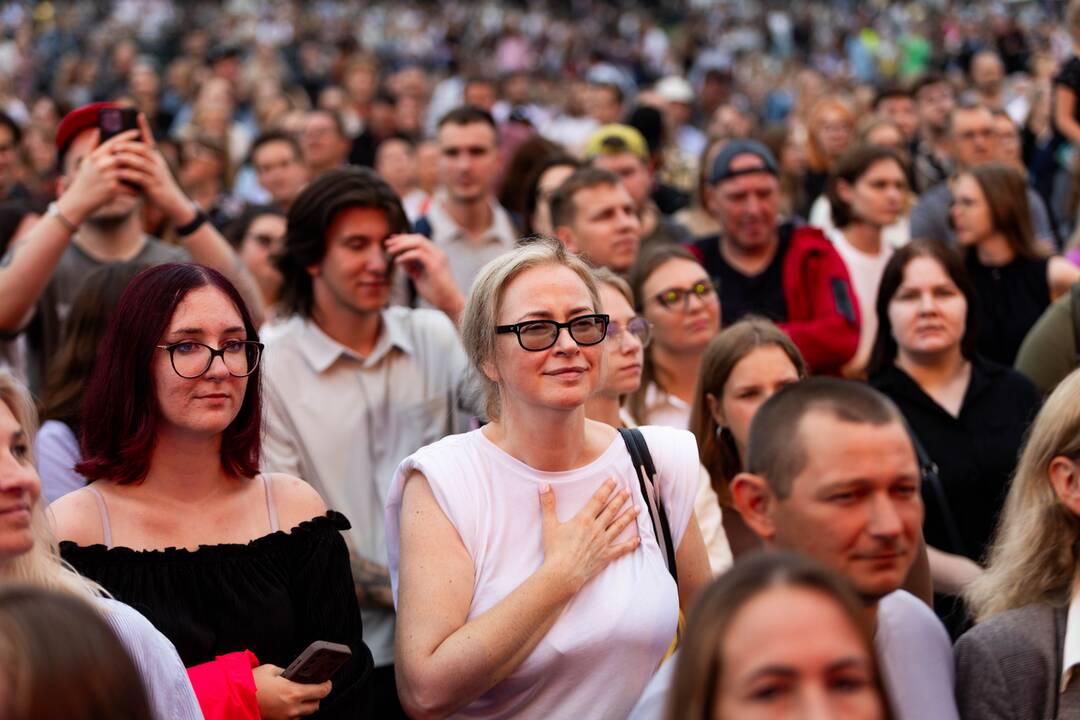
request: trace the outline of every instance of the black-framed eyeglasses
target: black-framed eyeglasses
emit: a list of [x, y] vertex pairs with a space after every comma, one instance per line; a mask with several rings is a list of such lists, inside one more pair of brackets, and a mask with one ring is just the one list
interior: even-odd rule
[[155, 347], [169, 352], [173, 371], [182, 378], [193, 379], [200, 377], [209, 369], [215, 357], [221, 357], [228, 372], [235, 377], [247, 377], [257, 368], [264, 345], [255, 341], [228, 341], [217, 349], [203, 343], [192, 341], [183, 341]]
[[516, 335], [520, 346], [526, 351], [535, 352], [545, 350], [556, 344], [559, 334], [563, 328], [567, 329], [571, 337], [578, 345], [585, 346], [595, 345], [603, 341], [606, 336], [610, 319], [608, 314], [591, 314], [575, 317], [563, 323], [552, 320], [532, 320], [510, 325], [496, 326], [496, 333], [501, 334], [512, 333]]
[[670, 310], [674, 310], [680, 307], [684, 311], [689, 310], [689, 298], [693, 296], [703, 302], [707, 302], [713, 299], [717, 294], [717, 288], [712, 280], [700, 280], [688, 288], [669, 288], [655, 295], [654, 298], [664, 307]]
[[647, 346], [651, 340], [652, 330], [652, 323], [643, 317], [639, 316], [635, 316], [623, 326], [618, 321], [610, 321], [608, 327], [606, 337], [610, 339], [614, 342], [621, 342], [624, 332], [637, 338], [643, 348]]

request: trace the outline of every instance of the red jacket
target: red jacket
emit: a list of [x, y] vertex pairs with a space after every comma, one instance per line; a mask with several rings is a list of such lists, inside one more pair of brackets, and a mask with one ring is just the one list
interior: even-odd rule
[[839, 374], [845, 364], [855, 355], [860, 337], [860, 321], [859, 310], [846, 266], [828, 238], [817, 227], [803, 226], [795, 229], [783, 266], [784, 292], [788, 308], [788, 320], [779, 325], [794, 341], [811, 371], [818, 374]]
[[[783, 291], [788, 317], [778, 324], [791, 338], [799, 349], [810, 371], [815, 374], [839, 375], [842, 368], [854, 355], [857, 349], [860, 331], [859, 310], [846, 266], [828, 238], [817, 227], [801, 226], [790, 230], [792, 234], [782, 266]], [[711, 275], [716, 275], [715, 263], [723, 261], [720, 254], [718, 237], [701, 239], [690, 247]], [[785, 232], [782, 226], [777, 232]]]

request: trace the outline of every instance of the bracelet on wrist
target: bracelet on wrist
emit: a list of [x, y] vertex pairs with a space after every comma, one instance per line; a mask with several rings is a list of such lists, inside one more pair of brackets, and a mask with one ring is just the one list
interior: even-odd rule
[[55, 201], [50, 203], [47, 209], [46, 215], [52, 217], [58, 221], [70, 234], [74, 234], [77, 230], [77, 226], [66, 217], [59, 208], [58, 204]]
[[181, 237], [186, 237], [197, 231], [204, 223], [208, 221], [208, 217], [203, 210], [196, 208], [196, 214], [194, 218], [187, 223], [175, 227], [177, 235]]

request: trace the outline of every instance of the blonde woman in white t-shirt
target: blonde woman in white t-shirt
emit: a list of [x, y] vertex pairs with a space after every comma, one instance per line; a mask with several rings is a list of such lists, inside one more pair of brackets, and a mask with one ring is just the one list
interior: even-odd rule
[[473, 432], [446, 438], [406, 458], [394, 479], [387, 503], [387, 538], [398, 619], [395, 659], [399, 693], [404, 707], [414, 717], [515, 718], [625, 718], [667, 651], [676, 632], [679, 610], [687, 607], [709, 575], [708, 557], [692, 510], [699, 470], [693, 435], [669, 428], [641, 428], [657, 469], [657, 483], [671, 527], [679, 583], [676, 587], [657, 542], [629, 453], [614, 427], [585, 418], [585, 402], [599, 386], [608, 317], [599, 313], [598, 290], [587, 266], [556, 242], [544, 239], [490, 262], [480, 273], [464, 312], [462, 333], [466, 349], [485, 386], [490, 424]]

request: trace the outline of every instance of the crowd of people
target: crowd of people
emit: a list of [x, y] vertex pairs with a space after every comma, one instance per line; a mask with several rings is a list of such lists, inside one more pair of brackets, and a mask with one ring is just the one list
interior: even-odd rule
[[[1080, 713], [1080, 222], [1080, 1], [1007, 3], [709, 2], [396, 3], [121, 0], [111, 3], [8, 3], [0, 8], [0, 445], [0, 718], [474, 718], [1023, 720]], [[333, 673], [311, 678], [282, 671], [319, 640], [349, 652]]]

